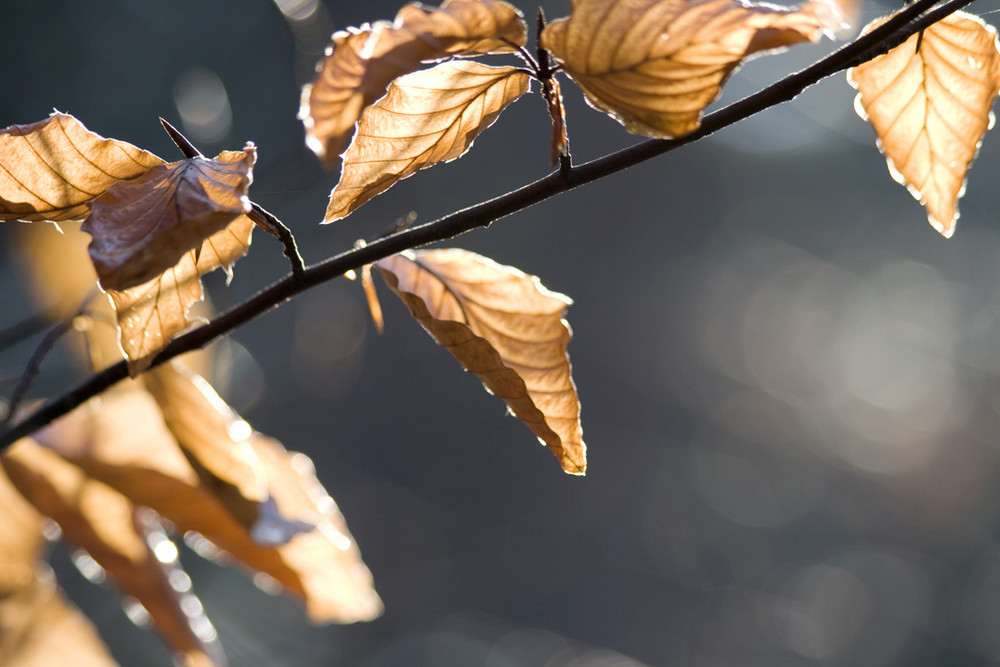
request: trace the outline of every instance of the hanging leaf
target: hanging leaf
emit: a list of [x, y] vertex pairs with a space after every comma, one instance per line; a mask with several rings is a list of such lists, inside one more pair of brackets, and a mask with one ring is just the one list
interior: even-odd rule
[[123, 594], [137, 600], [149, 614], [157, 629], [173, 648], [192, 664], [223, 664], [224, 658], [216, 635], [204, 613], [192, 613], [192, 602], [182, 603], [195, 597], [175, 583], [187, 579], [169, 575], [173, 572], [181, 572], [177, 559], [177, 550], [162, 531], [143, 522], [140, 511], [125, 497], [110, 487], [88, 478], [81, 470], [63, 460], [55, 452], [24, 438], [13, 445], [3, 456], [3, 465], [15, 486], [40, 512], [59, 524], [65, 538], [86, 553], [94, 573], [99, 573], [98, 566], [112, 578]]
[[82, 219], [89, 211], [89, 203], [117, 182], [137, 178], [154, 166], [163, 164], [163, 160], [126, 142], [108, 139], [89, 131], [73, 116], [55, 112], [48, 119], [27, 125], [15, 125], [0, 131], [0, 220], [48, 220], [57, 221]]
[[622, 123], [631, 133], [660, 138], [673, 138], [698, 129], [703, 109], [718, 97], [722, 86], [739, 65], [750, 55], [815, 40], [846, 27], [839, 11], [827, 1], [815, 0], [795, 9], [764, 5], [753, 5], [737, 0], [573, 0], [571, 16], [548, 24], [541, 35], [541, 43], [583, 90], [590, 105]]
[[121, 291], [150, 281], [178, 263], [188, 251], [198, 249], [203, 242], [252, 209], [246, 193], [252, 180], [252, 168], [256, 160], [256, 148], [249, 143], [242, 152], [225, 151], [213, 160], [198, 157], [156, 167], [137, 179], [113, 186], [92, 204], [90, 213], [81, 228], [93, 237], [89, 251], [103, 289]]
[[362, 113], [354, 139], [344, 156], [340, 180], [332, 192], [324, 222], [341, 219], [397, 182], [423, 169], [461, 157], [471, 146], [475, 138], [495, 121], [502, 110], [529, 90], [529, 75], [512, 67], [492, 67], [469, 61], [453, 61], [401, 77], [390, 84], [387, 95]]
[[199, 277], [221, 267], [231, 276], [231, 266], [248, 251], [254, 224], [247, 216], [240, 216], [225, 229], [204, 240], [199, 250], [189, 250], [177, 264], [149, 282], [120, 291], [110, 290], [108, 294], [115, 309], [120, 333], [120, 344], [129, 362], [130, 374], [134, 377], [148, 366], [153, 356], [176, 335], [186, 330], [196, 322], [188, 314], [192, 306], [203, 299], [203, 289]]
[[349, 143], [355, 127], [364, 109], [385, 95], [388, 86], [395, 78], [419, 69], [422, 63], [447, 57], [516, 51], [526, 40], [526, 26], [519, 11], [502, 0], [447, 0], [438, 10], [413, 3], [402, 8], [393, 23], [383, 21], [334, 34], [315, 81], [303, 89], [300, 117], [306, 126], [307, 143], [326, 165], [333, 165]]
[[[311, 620], [317, 623], [362, 621], [376, 618], [383, 608], [340, 511], [312, 475], [299, 471], [312, 465], [304, 455], [287, 452], [280, 444], [255, 433], [241, 422], [231, 422], [235, 435], [244, 435], [242, 440], [231, 439], [230, 461], [258, 467], [262, 487], [241, 484], [246, 471], [221, 472], [214, 480], [204, 474], [222, 458], [224, 442], [220, 438], [209, 445], [196, 441], [191, 424], [178, 424], [174, 415], [171, 419], [177, 435], [171, 431], [157, 402], [135, 382], [102, 397], [99, 409], [91, 402], [36, 434], [34, 438], [94, 478], [112, 487], [136, 504], [152, 508], [180, 530], [196, 536], [200, 552], [220, 551], [256, 572], [266, 575], [303, 602]], [[196, 386], [182, 390], [186, 396], [163, 398], [172, 410], [187, 402], [198, 416], [222, 425], [220, 416], [209, 416], [213, 409], [224, 419], [236, 418], [217, 398], [191, 400], [205, 385], [182, 374], [162, 371], [160, 393], [176, 391], [185, 381]], [[199, 449], [205, 469], [200, 475], [175, 438], [186, 437], [190, 451]], [[240, 511], [265, 493], [266, 498], [254, 512]], [[241, 488], [249, 488], [254, 496], [235, 500]], [[300, 501], [301, 497], [316, 498], [309, 509]], [[213, 427], [206, 432], [216, 438]]]
[[572, 332], [562, 316], [570, 298], [543, 288], [538, 279], [468, 251], [449, 249], [403, 252], [375, 263], [388, 283], [424, 328], [486, 386], [487, 390], [504, 400], [512, 413], [522, 420], [557, 457], [567, 473], [584, 474], [586, 467], [586, 452], [579, 420], [580, 408], [566, 350]]
[[[964, 194], [966, 176], [984, 135], [993, 123], [992, 104], [1000, 89], [1000, 52], [996, 30], [974, 15], [958, 12], [925, 29], [921, 39], [916, 34], [889, 52], [850, 70], [847, 79], [858, 91], [855, 106], [860, 116], [870, 122], [876, 131], [878, 147], [886, 157], [891, 175], [925, 206], [931, 225], [947, 238], [952, 236], [958, 216], [957, 200]], [[864, 28], [867, 33], [887, 19], [878, 19]]]

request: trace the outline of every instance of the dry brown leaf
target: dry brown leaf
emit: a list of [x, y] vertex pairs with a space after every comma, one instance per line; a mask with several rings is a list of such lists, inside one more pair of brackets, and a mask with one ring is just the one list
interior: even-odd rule
[[15, 486], [37, 509], [57, 523], [67, 541], [86, 552], [115, 582], [123, 594], [136, 599], [151, 616], [157, 629], [173, 648], [193, 663], [224, 662], [216, 634], [204, 614], [191, 613], [192, 603], [186, 600], [198, 601], [177, 582], [186, 580], [170, 573], [181, 572], [177, 559], [177, 550], [164, 534], [143, 521], [142, 514], [127, 498], [110, 487], [87, 477], [80, 469], [68, 463], [53, 451], [28, 439], [21, 439], [3, 455], [3, 465]]
[[585, 474], [586, 452], [579, 419], [580, 408], [566, 350], [572, 332], [562, 316], [570, 298], [545, 289], [535, 277], [470, 252], [458, 249], [407, 251], [375, 263], [388, 283], [428, 332], [483, 382], [488, 390], [504, 400], [512, 413], [528, 425], [540, 440], [553, 451], [566, 473]]
[[[285, 451], [279, 444], [251, 431], [242, 421], [229, 424], [238, 432], [245, 431], [245, 440], [237, 444], [251, 450], [245, 460], [258, 461], [269, 499], [260, 506], [260, 518], [251, 528], [231, 513], [232, 495], [226, 504], [215, 495], [219, 485], [207, 485], [178, 445], [153, 397], [134, 383], [76, 411], [36, 434], [37, 439], [92, 477], [111, 486], [139, 505], [151, 507], [182, 531], [189, 531], [258, 573], [264, 573], [302, 601], [313, 623], [368, 621], [380, 615], [382, 606], [341, 513], [313, 476], [301, 475], [293, 480], [286, 470], [308, 459], [302, 455]], [[160, 389], [170, 392], [187, 382], [194, 383], [200, 399], [188, 388], [182, 397], [166, 399], [175, 407], [188, 403], [198, 416], [222, 422], [206, 413], [216, 409], [224, 418], [235, 417], [217, 397], [205, 403], [204, 386], [181, 374], [162, 371], [167, 380]], [[289, 501], [317, 488], [323, 493], [314, 510], [304, 511], [299, 503]], [[181, 425], [173, 424], [190, 439], [194, 432], [190, 424]], [[212, 446], [198, 443], [206, 461], [211, 459]], [[222, 440], [215, 440], [216, 458], [212, 465], [221, 461]]]
[[93, 237], [89, 252], [103, 289], [121, 291], [150, 281], [177, 264], [188, 251], [199, 249], [204, 241], [250, 211], [251, 204], [247, 196], [257, 149], [250, 143], [242, 152], [225, 151], [212, 160], [198, 157], [155, 167], [139, 178], [112, 186], [91, 204], [91, 211], [81, 228]]
[[151, 167], [162, 164], [163, 160], [126, 142], [108, 139], [89, 131], [73, 116], [55, 112], [48, 119], [27, 125], [15, 125], [0, 131], [0, 220], [51, 220], [56, 221], [82, 219], [89, 212], [89, 203], [119, 181], [133, 179], [147, 172]]
[[754, 54], [821, 38], [845, 27], [840, 11], [832, 4], [823, 0], [813, 0], [796, 9], [765, 5], [753, 5], [737, 0], [573, 0], [571, 17], [550, 22], [541, 35], [541, 43], [584, 91], [589, 104], [622, 123], [631, 133], [660, 138], [673, 138], [698, 129], [703, 109], [718, 97], [722, 86], [743, 60]]
[[[891, 51], [848, 71], [848, 81], [859, 91], [855, 106], [862, 118], [870, 121], [876, 131], [878, 148], [886, 155], [891, 175], [925, 206], [931, 225], [947, 238], [952, 236], [958, 216], [957, 200], [964, 194], [966, 175], [986, 131], [993, 123], [992, 104], [1000, 89], [1000, 52], [996, 30], [974, 15], [958, 12], [925, 29], [921, 39], [916, 34]], [[878, 19], [864, 28], [867, 33], [887, 19]]]
[[[314, 526], [295, 521], [286, 521], [275, 513], [261, 512], [261, 506], [271, 500], [265, 472], [248, 440], [252, 431], [249, 425], [227, 406], [204, 379], [192, 373], [179, 363], [174, 362], [149, 371], [143, 377], [143, 384], [159, 405], [164, 421], [203, 483], [236, 519], [254, 535], [258, 542], [284, 544], [297, 532], [308, 532]], [[261, 540], [258, 534], [270, 538]]]
[[471, 146], [475, 138], [495, 121], [503, 109], [528, 91], [530, 79], [527, 73], [512, 67], [492, 67], [469, 61], [451, 61], [401, 77], [390, 84], [387, 95], [362, 113], [354, 139], [344, 155], [340, 180], [332, 192], [324, 221], [329, 222], [343, 218], [359, 207], [397, 182], [425, 168], [461, 157]]
[[40, 565], [31, 585], [23, 587], [0, 597], [0, 663], [6, 667], [51, 667], [55, 665], [71, 665], [75, 667], [114, 667], [118, 664], [114, 661], [89, 620], [73, 605], [64, 598], [56, 585], [51, 570], [46, 566]]
[[333, 165], [349, 143], [356, 124], [364, 109], [385, 95], [389, 83], [400, 76], [419, 69], [423, 62], [454, 56], [510, 52], [526, 42], [526, 26], [519, 11], [502, 0], [448, 0], [437, 10], [413, 2], [400, 10], [394, 22], [381, 21], [374, 24], [335, 33], [315, 80], [303, 90], [300, 116], [306, 127], [307, 143], [326, 165]]
[[135, 376], [149, 365], [153, 356], [177, 334], [189, 328], [194, 322], [189, 313], [190, 308], [204, 297], [200, 276], [222, 267], [231, 277], [231, 266], [248, 251], [254, 224], [247, 216], [240, 216], [226, 228], [214, 234], [202, 243], [200, 250], [189, 250], [176, 265], [146, 283], [120, 291], [110, 290], [108, 294], [115, 310], [120, 331], [120, 346], [129, 361], [130, 375]]

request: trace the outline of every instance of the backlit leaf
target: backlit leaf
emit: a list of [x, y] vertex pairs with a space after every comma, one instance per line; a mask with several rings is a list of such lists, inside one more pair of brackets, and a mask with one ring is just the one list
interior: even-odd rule
[[580, 408], [566, 350], [572, 332], [563, 317], [569, 298], [545, 289], [536, 278], [468, 251], [451, 249], [403, 252], [375, 263], [388, 283], [426, 330], [484, 384], [488, 391], [505, 400], [511, 412], [528, 425], [538, 438], [553, 451], [566, 473], [583, 474], [586, 468], [586, 451], [579, 419]]
[[381, 21], [374, 24], [335, 33], [315, 81], [303, 90], [300, 115], [306, 127], [307, 143], [325, 164], [332, 165], [348, 144], [363, 110], [384, 95], [390, 82], [400, 76], [419, 69], [422, 63], [447, 57], [514, 51], [526, 42], [526, 26], [519, 11], [502, 0], [447, 0], [438, 10], [413, 3], [402, 7], [394, 22]]
[[[267, 493], [257, 512], [234, 516], [243, 475], [235, 471], [227, 481], [221, 475], [213, 482], [198, 472], [179, 445], [156, 400], [134, 381], [94, 403], [88, 404], [37, 433], [36, 439], [85, 472], [88, 476], [114, 488], [136, 504], [152, 508], [180, 530], [188, 533], [201, 553], [220, 553], [267, 577], [303, 602], [311, 620], [315, 623], [368, 621], [381, 614], [381, 602], [374, 590], [371, 577], [337, 507], [308, 470], [311, 465], [304, 455], [286, 451], [280, 444], [250, 430], [242, 420], [229, 423], [233, 431], [231, 460], [257, 463], [263, 491], [254, 484], [247, 485], [254, 494]], [[206, 400], [202, 383], [179, 372], [159, 371], [163, 380], [159, 392], [173, 392], [185, 382], [193, 384], [180, 398], [165, 398], [174, 408], [185, 403], [192, 405], [196, 416], [206, 417], [208, 409], [197, 404]], [[179, 426], [175, 420], [172, 427], [200, 449], [205, 466], [221, 462], [225, 443], [221, 438], [202, 448], [189, 424]], [[213, 410], [227, 418], [239, 419], [215, 396]], [[300, 500], [316, 498], [310, 508]], [[257, 499], [243, 497], [244, 507]], [[212, 461], [211, 448], [219, 458]], [[203, 393], [198, 400], [193, 391]]]
[[460, 157], [471, 147], [473, 140], [496, 120], [502, 110], [529, 90], [529, 77], [525, 72], [509, 67], [492, 67], [470, 61], [451, 61], [401, 77], [391, 84], [386, 95], [362, 113], [354, 139], [344, 156], [340, 181], [333, 190], [325, 218], [327, 222], [342, 218], [397, 182], [422, 169]]
[[155, 167], [135, 180], [114, 185], [92, 203], [90, 213], [81, 228], [93, 237], [89, 251], [103, 289], [120, 291], [146, 283], [177, 264], [188, 251], [198, 249], [206, 239], [227, 227], [234, 220], [250, 211], [251, 205], [247, 193], [252, 177], [252, 168], [256, 160], [256, 149], [251, 143], [241, 152], [227, 150], [212, 160], [198, 157]]
[[133, 179], [147, 172], [151, 167], [162, 164], [163, 160], [126, 142], [108, 139], [89, 131], [73, 116], [55, 112], [48, 119], [28, 125], [15, 125], [0, 131], [0, 220], [51, 220], [56, 221], [82, 219], [89, 211], [89, 203], [119, 181]]
[[240, 216], [227, 227], [203, 241], [199, 250], [188, 250], [176, 265], [146, 283], [120, 291], [110, 290], [108, 294], [116, 312], [120, 335], [120, 344], [129, 362], [130, 373], [134, 376], [146, 368], [154, 355], [177, 334], [189, 328], [194, 322], [189, 313], [191, 306], [204, 298], [200, 276], [222, 267], [231, 276], [231, 266], [248, 251], [254, 224], [247, 216]]
[[123, 594], [136, 599], [151, 616], [157, 629], [176, 651], [196, 665], [224, 662], [217, 638], [203, 613], [192, 613], [192, 601], [201, 606], [187, 590], [178, 590], [177, 582], [181, 580], [171, 572], [181, 572], [175, 548], [162, 531], [143, 520], [142, 511], [114, 489], [88, 477], [78, 468], [65, 461], [53, 451], [28, 439], [21, 439], [3, 455], [3, 465], [14, 484], [35, 507], [59, 525], [66, 540], [86, 553], [81, 558], [88, 559], [82, 569], [94, 576], [102, 576], [100, 568], [112, 578]]
[[551, 22], [541, 34], [541, 43], [584, 91], [589, 104], [622, 123], [631, 133], [670, 139], [698, 129], [703, 109], [719, 95], [722, 85], [748, 56], [819, 38], [845, 27], [838, 9], [823, 0], [814, 0], [796, 9], [765, 5], [754, 5], [738, 0], [573, 0], [571, 17]]
[[[993, 119], [991, 108], [1000, 88], [1000, 51], [995, 30], [973, 15], [957, 12], [925, 29], [917, 50], [918, 36], [914, 35], [891, 51], [848, 71], [848, 80], [858, 91], [855, 105], [859, 115], [870, 121], [876, 131], [878, 148], [885, 154], [893, 178], [906, 187], [926, 208], [930, 224], [946, 237], [952, 236], [958, 215], [957, 201], [964, 193], [967, 172]], [[879, 19], [865, 28], [866, 33], [887, 19]]]

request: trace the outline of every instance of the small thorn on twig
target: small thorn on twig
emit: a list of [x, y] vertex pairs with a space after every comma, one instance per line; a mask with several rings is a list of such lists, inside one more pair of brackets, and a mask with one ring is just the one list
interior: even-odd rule
[[176, 128], [162, 117], [158, 118], [165, 131], [186, 158], [202, 157], [202, 153]]

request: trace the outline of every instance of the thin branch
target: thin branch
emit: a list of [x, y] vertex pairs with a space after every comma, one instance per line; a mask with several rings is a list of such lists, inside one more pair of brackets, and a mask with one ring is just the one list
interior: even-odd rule
[[16, 413], [19, 406], [30, 389], [31, 385], [39, 372], [43, 361], [59, 339], [72, 327], [75, 320], [85, 311], [96, 295], [98, 290], [94, 289], [86, 298], [80, 306], [77, 311], [50, 329], [39, 344], [30, 358], [12, 393], [8, 403], [7, 413], [0, 423], [0, 429], [6, 429]]
[[[937, 0], [917, 0], [882, 25], [812, 65], [742, 100], [706, 116], [699, 130], [679, 138], [668, 140], [648, 140], [631, 147], [567, 170], [556, 172], [504, 195], [453, 213], [435, 221], [411, 228], [348, 251], [307, 268], [300, 275], [290, 275], [266, 288], [242, 303], [219, 315], [209, 323], [174, 339], [153, 359], [152, 368], [186, 352], [200, 348], [277, 306], [298, 293], [401, 251], [452, 238], [525, 209], [555, 195], [623, 170], [654, 157], [691, 143], [792, 98], [822, 79], [872, 58], [903, 42], [911, 35], [969, 4], [973, 0], [951, 0], [922, 16]], [[122, 361], [90, 377], [74, 388], [47, 402], [0, 437], [0, 447], [6, 446], [60, 417], [128, 376], [127, 363]]]

